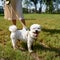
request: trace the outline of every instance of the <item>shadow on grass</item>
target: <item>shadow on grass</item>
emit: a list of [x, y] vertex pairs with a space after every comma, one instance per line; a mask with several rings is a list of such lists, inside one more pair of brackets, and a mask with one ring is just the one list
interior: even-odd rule
[[46, 32], [50, 32], [52, 34], [56, 33], [60, 33], [60, 29], [48, 29], [42, 28], [42, 31]]
[[43, 45], [44, 44], [37, 43], [34, 47], [35, 50], [40, 50], [45, 51], [43, 50], [48, 51], [46, 50], [51, 51], [53, 51], [57, 53], [58, 53], [59, 57], [60, 55], [60, 48], [51, 47]]

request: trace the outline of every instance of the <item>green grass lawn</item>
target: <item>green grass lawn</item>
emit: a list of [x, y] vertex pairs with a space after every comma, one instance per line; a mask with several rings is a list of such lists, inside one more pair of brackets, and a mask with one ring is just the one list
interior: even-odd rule
[[[35, 42], [33, 47], [34, 53], [30, 54], [29, 53], [27, 50], [26, 48], [26, 51], [22, 51], [18, 49], [16, 50], [13, 49], [12, 46], [10, 38], [10, 33], [8, 29], [11, 24], [12, 26], [12, 22], [4, 19], [2, 14], [1, 16], [0, 14], [0, 60], [60, 60], [60, 14], [24, 14], [24, 16], [26, 20], [25, 19], [27, 27], [29, 28], [31, 24], [37, 23], [41, 25], [42, 30], [41, 33], [40, 33], [38, 38], [36, 42]], [[20, 22], [18, 20], [17, 22], [17, 26], [20, 30], [22, 27], [22, 26]], [[23, 47], [26, 47], [25, 44], [22, 44]]]

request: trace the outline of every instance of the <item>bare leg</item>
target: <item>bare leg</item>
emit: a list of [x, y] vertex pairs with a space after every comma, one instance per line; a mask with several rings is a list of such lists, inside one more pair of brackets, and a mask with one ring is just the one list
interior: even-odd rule
[[[26, 26], [25, 21], [25, 19], [23, 19], [20, 21], [23, 27], [25, 27]], [[16, 19], [12, 20], [12, 22], [15, 26], [16, 24], [16, 20], [14, 20]]]
[[15, 26], [16, 24], [16, 20], [12, 20], [12, 22]]
[[22, 26], [25, 27], [26, 27], [25, 19], [22, 19], [21, 22]]

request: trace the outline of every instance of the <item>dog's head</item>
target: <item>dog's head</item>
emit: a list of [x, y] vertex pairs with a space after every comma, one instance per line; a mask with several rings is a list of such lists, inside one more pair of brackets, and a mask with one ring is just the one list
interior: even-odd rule
[[41, 26], [38, 24], [34, 24], [32, 25], [31, 25], [30, 29], [31, 35], [33, 38], [37, 38], [39, 33], [40, 33], [41, 29]]

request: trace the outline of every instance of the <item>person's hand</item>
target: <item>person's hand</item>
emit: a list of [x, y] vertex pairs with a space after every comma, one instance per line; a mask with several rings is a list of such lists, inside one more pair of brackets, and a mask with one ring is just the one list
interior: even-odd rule
[[7, 5], [11, 4], [9, 3], [11, 2], [7, 0], [5, 3]]

